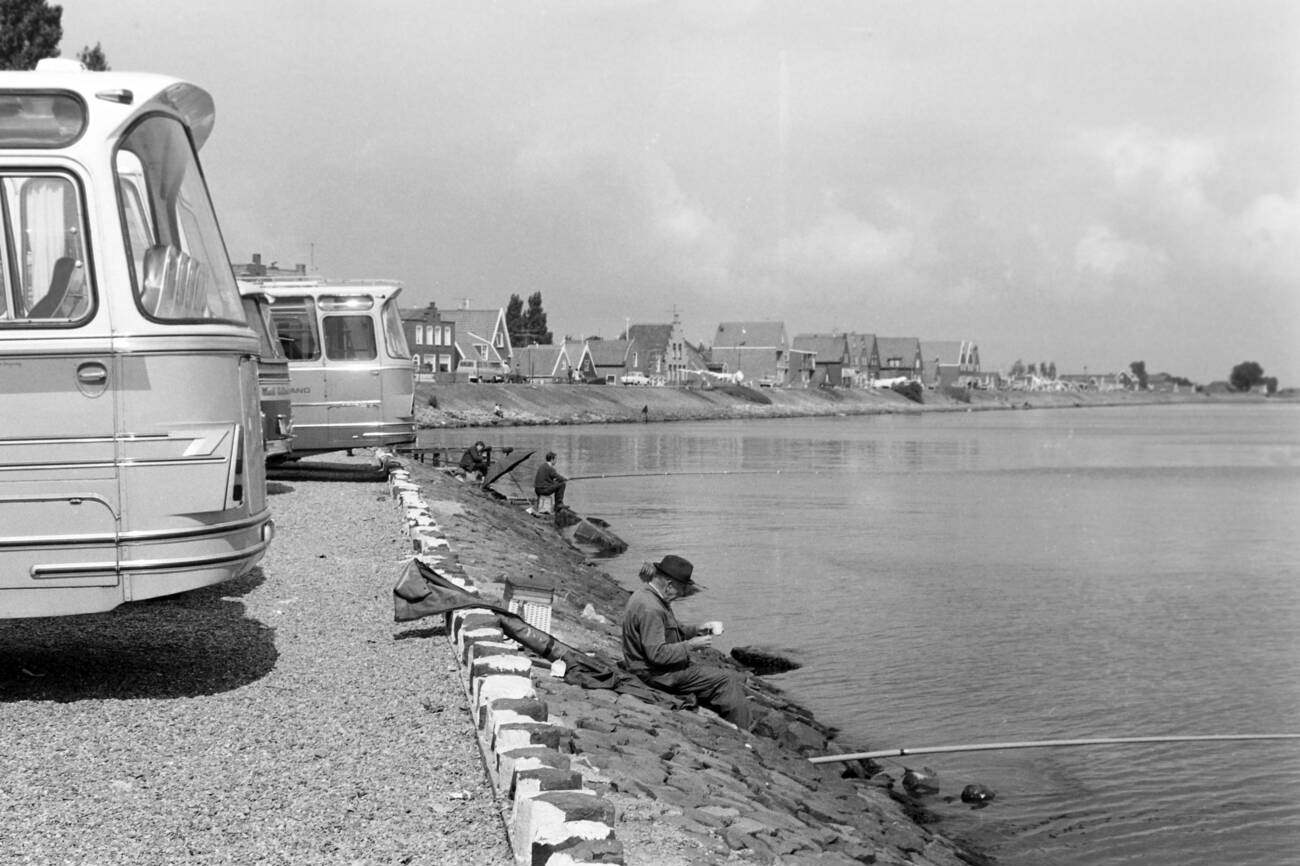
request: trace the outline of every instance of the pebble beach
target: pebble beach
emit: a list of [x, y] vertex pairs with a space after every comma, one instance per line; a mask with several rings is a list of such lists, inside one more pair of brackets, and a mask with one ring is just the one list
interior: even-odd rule
[[409, 549], [384, 480], [366, 451], [353, 460], [337, 454], [302, 462], [291, 478], [268, 483], [278, 535], [258, 568], [242, 579], [174, 597], [125, 605], [112, 612], [92, 616], [0, 621], [0, 863], [45, 864], [509, 864], [512, 859], [493, 792], [484, 773], [457, 661], [445, 639], [426, 639], [427, 628], [394, 630], [391, 589]]

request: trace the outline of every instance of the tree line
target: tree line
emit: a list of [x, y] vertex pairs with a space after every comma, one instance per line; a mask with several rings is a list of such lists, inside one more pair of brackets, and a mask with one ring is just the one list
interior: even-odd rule
[[[61, 22], [62, 6], [52, 6], [45, 0], [0, 0], [0, 70], [32, 70], [41, 59], [61, 56], [60, 45], [63, 34]], [[88, 70], [105, 71], [111, 69], [101, 45], [98, 41], [94, 46], [84, 46], [75, 56]]]

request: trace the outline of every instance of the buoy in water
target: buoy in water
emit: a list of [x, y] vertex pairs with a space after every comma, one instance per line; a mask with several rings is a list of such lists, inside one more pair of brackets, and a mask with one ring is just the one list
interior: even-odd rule
[[920, 771], [906, 768], [902, 781], [903, 786], [910, 794], [930, 794], [937, 793], [940, 789], [939, 782], [934, 771], [927, 767], [923, 767]]
[[985, 806], [995, 798], [996, 794], [993, 790], [982, 784], [968, 784], [963, 789], [961, 793], [961, 801], [979, 807]]

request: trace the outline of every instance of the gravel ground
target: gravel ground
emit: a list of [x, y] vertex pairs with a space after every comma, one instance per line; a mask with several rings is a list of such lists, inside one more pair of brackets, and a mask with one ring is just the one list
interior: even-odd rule
[[366, 459], [332, 456], [299, 464], [268, 484], [278, 536], [259, 568], [243, 579], [179, 596], [127, 605], [105, 615], [0, 622], [0, 862], [8, 864], [338, 863], [511, 864], [503, 822], [479, 754], [458, 667], [438, 622], [417, 630], [392, 623], [391, 589], [408, 554], [396, 505]]

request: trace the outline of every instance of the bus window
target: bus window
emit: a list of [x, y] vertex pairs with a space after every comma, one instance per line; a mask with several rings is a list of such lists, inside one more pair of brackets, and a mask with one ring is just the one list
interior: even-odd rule
[[[166, 321], [218, 320], [244, 322], [242, 306], [204, 183], [187, 134], [178, 120], [155, 114], [135, 125], [123, 140], [114, 163], [118, 176], [119, 205], [127, 228], [126, 236], [135, 279], [135, 296], [140, 309], [152, 319]], [[143, 196], [143, 201], [135, 203], [132, 189]]]
[[367, 315], [331, 315], [324, 317], [323, 324], [326, 357], [330, 360], [374, 360], [377, 356], [377, 346], [372, 319]]
[[4, 298], [0, 303], [0, 320], [55, 320], [65, 323], [84, 318], [90, 309], [91, 293], [87, 274], [84, 245], [84, 221], [76, 186], [71, 178], [51, 175], [12, 174], [0, 177], [0, 223], [4, 232], [0, 244], [0, 263], [3, 267]]
[[309, 297], [279, 298], [272, 307], [271, 314], [284, 356], [292, 361], [315, 360], [320, 357], [319, 339], [317, 330], [315, 304]]
[[[154, 232], [149, 210], [142, 196], [143, 174], [134, 155], [119, 151], [118, 158], [119, 169], [118, 190], [135, 279], [138, 285], [143, 283], [145, 251], [153, 244]], [[124, 165], [134, 170], [121, 171]]]
[[411, 359], [411, 353], [407, 343], [398, 308], [396, 298], [390, 298], [385, 303], [382, 309], [382, 318], [384, 330], [386, 348], [391, 357], [402, 359]]

